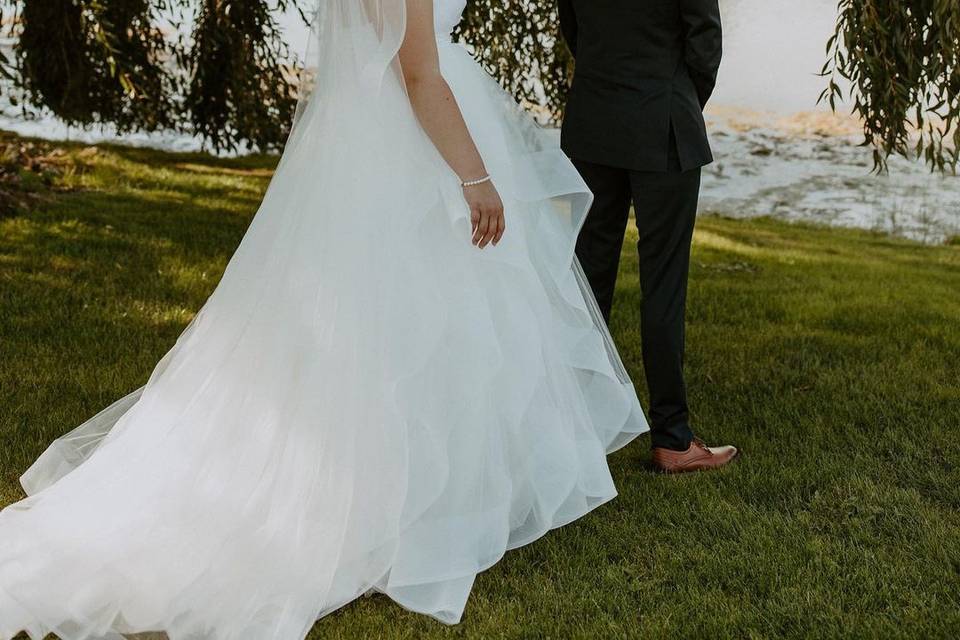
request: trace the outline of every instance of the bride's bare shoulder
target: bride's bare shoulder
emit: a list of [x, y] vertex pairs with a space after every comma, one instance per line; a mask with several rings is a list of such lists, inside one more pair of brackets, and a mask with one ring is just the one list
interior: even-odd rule
[[401, 0], [406, 2], [406, 33], [399, 53], [400, 61], [406, 81], [409, 83], [425, 76], [435, 76], [440, 74], [439, 56], [435, 34], [433, 0]]

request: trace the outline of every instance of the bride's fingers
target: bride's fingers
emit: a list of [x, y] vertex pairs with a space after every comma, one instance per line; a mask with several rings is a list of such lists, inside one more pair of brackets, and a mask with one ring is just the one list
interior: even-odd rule
[[486, 247], [491, 238], [492, 225], [494, 222], [493, 218], [490, 214], [485, 212], [483, 221], [482, 222], [477, 246], [482, 249]]
[[499, 226], [500, 216], [495, 214], [490, 216], [487, 232], [485, 239], [484, 246], [487, 246], [493, 243], [499, 231]]
[[488, 224], [487, 229], [482, 246], [485, 247], [490, 244], [495, 236], [498, 229], [498, 221], [496, 215], [491, 215]]
[[483, 236], [486, 223], [486, 216], [481, 209], [480, 213], [480, 217], [477, 223], [472, 239], [472, 244], [478, 246]]
[[498, 219], [498, 222], [496, 232], [492, 241], [492, 244], [495, 246], [499, 243], [503, 236], [505, 231], [505, 218], [502, 214]]
[[477, 236], [482, 220], [482, 215], [479, 207], [473, 206], [471, 209], [471, 243], [476, 245]]
[[494, 239], [498, 230], [498, 216], [494, 215], [490, 215], [483, 244], [484, 247], [488, 246]]

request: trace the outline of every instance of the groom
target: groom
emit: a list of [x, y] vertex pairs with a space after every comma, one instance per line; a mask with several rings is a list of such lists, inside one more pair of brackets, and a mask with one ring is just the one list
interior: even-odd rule
[[605, 318], [609, 321], [621, 249], [632, 201], [639, 235], [643, 359], [649, 389], [654, 466], [669, 473], [720, 467], [738, 455], [735, 447], [707, 447], [692, 434], [683, 371], [685, 307], [690, 251], [699, 195], [701, 167], [712, 162], [702, 111], [714, 88], [721, 56], [722, 37], [718, 0], [558, 0], [562, 33], [577, 62], [562, 131], [562, 146], [596, 196], [575, 249]]

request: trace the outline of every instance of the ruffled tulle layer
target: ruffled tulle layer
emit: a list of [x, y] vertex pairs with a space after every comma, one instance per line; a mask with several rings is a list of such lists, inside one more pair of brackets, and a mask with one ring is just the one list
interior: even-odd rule
[[174, 640], [303, 639], [317, 618], [372, 589], [386, 594], [399, 604], [451, 624], [459, 620], [476, 575], [514, 548], [589, 512], [617, 494], [604, 456], [647, 429], [633, 389], [573, 260], [574, 241], [592, 197], [551, 136], [534, 126], [458, 45], [441, 46], [444, 70], [505, 202], [508, 230], [501, 245], [481, 251], [469, 244], [469, 215], [455, 178], [416, 124], [400, 84], [386, 78], [382, 98], [394, 106], [356, 104], [347, 90], [338, 99], [315, 102], [303, 116], [259, 211], [217, 289], [144, 386], [52, 445], [21, 479], [30, 497], [0, 512], [0, 639], [24, 629], [36, 640], [52, 632], [67, 640], [120, 637], [121, 632], [164, 631]]

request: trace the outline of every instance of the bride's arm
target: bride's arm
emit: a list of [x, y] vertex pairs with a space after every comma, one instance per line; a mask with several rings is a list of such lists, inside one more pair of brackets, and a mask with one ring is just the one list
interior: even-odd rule
[[[399, 55], [405, 81], [412, 106], [422, 126], [442, 156], [464, 183], [487, 176], [487, 170], [466, 125], [452, 92], [441, 74], [434, 26], [433, 0], [407, 0], [407, 29]], [[464, 196], [471, 209], [473, 229], [473, 243], [481, 248], [490, 243], [496, 245], [503, 236], [505, 225], [501, 198], [490, 181], [479, 185], [464, 187]]]

